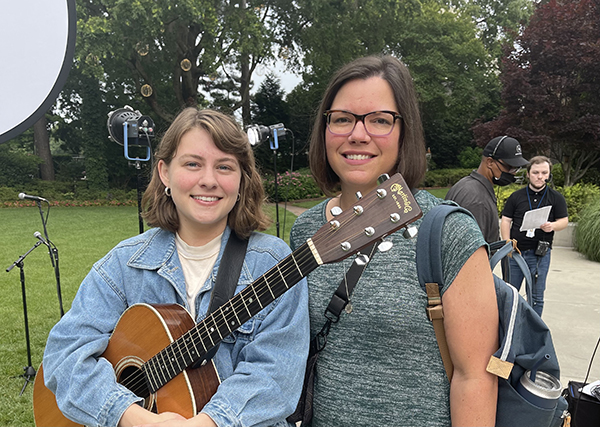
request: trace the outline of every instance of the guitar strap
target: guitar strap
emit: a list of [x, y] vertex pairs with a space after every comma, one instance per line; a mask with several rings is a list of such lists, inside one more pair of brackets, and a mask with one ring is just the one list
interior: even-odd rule
[[[248, 241], [247, 239], [243, 240], [238, 237], [236, 233], [232, 230], [227, 243], [218, 269], [217, 276], [212, 292], [207, 315], [214, 312], [222, 305], [233, 297], [238, 282], [245, 257]], [[197, 367], [204, 364], [209, 360], [213, 358], [217, 351], [220, 343], [209, 350], [204, 357], [192, 366]]]
[[302, 392], [296, 410], [291, 415], [286, 418], [288, 422], [298, 425], [298, 421], [303, 426], [310, 423], [312, 419], [313, 409], [313, 393], [316, 368], [316, 364], [319, 352], [323, 350], [327, 343], [327, 338], [332, 324], [337, 322], [342, 312], [346, 308], [347, 313], [351, 311], [350, 297], [364, 270], [370, 261], [378, 245], [379, 241], [373, 244], [365, 248], [360, 252], [363, 254], [369, 254], [366, 260], [361, 255], [357, 256], [351, 266], [345, 274], [326, 309], [324, 314], [327, 319], [320, 332], [311, 339]]
[[321, 351], [325, 346], [326, 342], [326, 338], [328, 334], [332, 323], [337, 323], [341, 314], [345, 308], [347, 312], [351, 312], [352, 307], [350, 303], [350, 297], [357, 283], [368, 264], [372, 258], [379, 242], [376, 242], [360, 251], [363, 254], [368, 254], [368, 259], [365, 261], [361, 256], [357, 256], [341, 281], [338, 287], [334, 293], [326, 309], [324, 314], [327, 320], [321, 331], [316, 336], [317, 351]]

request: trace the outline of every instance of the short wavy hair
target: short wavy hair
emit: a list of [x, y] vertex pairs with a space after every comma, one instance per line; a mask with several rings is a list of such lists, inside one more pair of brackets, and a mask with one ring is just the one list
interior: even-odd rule
[[418, 102], [411, 75], [407, 67], [397, 59], [388, 55], [362, 57], [355, 60], [342, 67], [332, 78], [323, 97], [315, 119], [310, 142], [309, 155], [310, 167], [315, 180], [325, 194], [332, 197], [339, 188], [340, 179], [331, 167], [327, 159], [325, 142], [326, 122], [324, 112], [330, 108], [339, 90], [348, 82], [352, 80], [364, 80], [378, 76], [388, 82], [392, 89], [398, 112], [402, 117], [402, 125], [399, 141], [399, 153], [395, 168], [392, 173], [401, 172], [409, 188], [416, 188], [424, 178], [426, 170], [426, 157], [424, 137]]
[[240, 238], [247, 239], [253, 230], [264, 231], [268, 226], [270, 221], [263, 210], [265, 196], [260, 175], [256, 169], [254, 155], [246, 135], [232, 117], [213, 110], [190, 107], [185, 109], [178, 115], [165, 133], [161, 140], [155, 155], [151, 180], [141, 202], [144, 209], [143, 217], [150, 226], [159, 227], [175, 233], [179, 228], [180, 223], [176, 207], [171, 197], [166, 196], [165, 187], [160, 178], [158, 170], [158, 162], [162, 159], [168, 166], [175, 155], [183, 135], [194, 128], [204, 129], [210, 136], [218, 149], [225, 153], [234, 155], [238, 161], [241, 169], [240, 196], [228, 217], [228, 225]]
[[532, 165], [537, 164], [548, 163], [549, 165], [549, 171], [551, 174], [553, 165], [551, 160], [548, 157], [541, 155], [533, 157], [529, 160], [529, 164], [526, 166], [526, 170], [528, 174], [529, 173], [531, 169]]

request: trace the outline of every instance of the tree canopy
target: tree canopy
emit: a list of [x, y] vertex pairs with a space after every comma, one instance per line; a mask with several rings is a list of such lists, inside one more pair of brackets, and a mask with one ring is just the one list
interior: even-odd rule
[[571, 185], [581, 178], [590, 167], [600, 161], [600, 69], [600, 6], [593, 0], [552, 0], [538, 6], [529, 24], [511, 47], [506, 49], [501, 75], [503, 111], [496, 120], [475, 126], [475, 134], [481, 146], [493, 136], [507, 134], [518, 138], [528, 155], [542, 154], [547, 155], [562, 164], [565, 177], [565, 185]]
[[[187, 106], [212, 107], [234, 115], [244, 124], [282, 122], [295, 135], [295, 152], [305, 153], [314, 115], [327, 81], [339, 67], [357, 57], [372, 54], [392, 54], [407, 64], [415, 81], [423, 118], [427, 146], [437, 167], [459, 166], [461, 152], [483, 143], [500, 133], [512, 132], [530, 152], [544, 150], [563, 163], [567, 182], [573, 182], [597, 161], [598, 121], [598, 63], [598, 9], [593, 0], [567, 0], [540, 2], [533, 0], [419, 0], [400, 1], [378, 0], [182, 0], [77, 0], [78, 32], [74, 66], [52, 116], [48, 115], [53, 139], [49, 142], [66, 156], [85, 157], [85, 171], [91, 187], [101, 188], [126, 184], [131, 179], [120, 147], [106, 139], [106, 113], [129, 104], [155, 120], [158, 138], [181, 109]], [[259, 65], [268, 65], [281, 60], [293, 71], [302, 75], [302, 82], [287, 95], [273, 76], [268, 77], [255, 95], [251, 95], [254, 72]], [[270, 153], [262, 147], [257, 153], [265, 171], [270, 171]], [[291, 149], [285, 141], [278, 156], [288, 157]], [[296, 166], [304, 166], [302, 154]]]

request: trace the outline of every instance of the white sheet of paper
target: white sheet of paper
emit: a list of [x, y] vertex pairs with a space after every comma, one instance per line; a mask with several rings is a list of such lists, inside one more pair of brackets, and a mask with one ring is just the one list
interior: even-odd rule
[[546, 206], [541, 208], [532, 210], [525, 213], [523, 221], [519, 231], [524, 231], [532, 229], [540, 228], [540, 226], [548, 221], [549, 214], [551, 210], [552, 206]]
[[579, 391], [584, 393], [590, 396], [594, 397], [591, 393], [592, 388], [597, 387], [595, 386], [600, 386], [600, 380], [598, 380], [588, 384], [581, 389]]

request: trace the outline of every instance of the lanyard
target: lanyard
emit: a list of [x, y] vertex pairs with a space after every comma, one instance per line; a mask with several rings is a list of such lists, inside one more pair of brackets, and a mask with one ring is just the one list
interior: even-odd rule
[[[548, 188], [547, 184], [544, 192], [536, 208], [536, 209], [539, 208], [547, 192]], [[529, 185], [525, 188], [527, 189], [527, 193], [530, 210], [533, 210], [530, 198], [529, 191]]]

